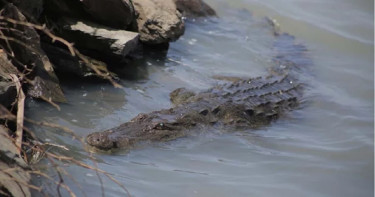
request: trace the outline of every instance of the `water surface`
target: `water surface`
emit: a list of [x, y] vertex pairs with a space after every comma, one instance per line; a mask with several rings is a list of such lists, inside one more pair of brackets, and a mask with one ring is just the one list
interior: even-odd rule
[[[325, 0], [271, 0], [267, 1], [249, 0], [207, 0], [217, 11], [220, 18], [188, 22], [185, 36], [171, 45], [166, 58], [152, 57], [136, 62], [136, 79], [120, 81], [125, 89], [117, 89], [105, 84], [84, 83], [80, 85], [67, 83], [62, 86], [70, 103], [62, 106], [61, 112], [57, 112], [53, 107], [32, 101], [28, 104], [29, 110], [28, 117], [58, 123], [74, 130], [81, 136], [116, 126], [141, 113], [170, 107], [169, 92], [181, 86], [200, 91], [211, 86], [216, 82], [211, 77], [216, 75], [252, 77], [266, 74], [266, 68], [271, 65], [273, 36], [269, 33], [271, 28], [262, 21], [263, 16], [269, 16], [278, 22], [282, 31], [295, 35], [297, 42], [303, 43], [309, 49], [308, 53], [314, 63], [311, 72], [300, 78], [307, 78], [310, 83], [306, 96], [309, 104], [269, 126], [253, 131], [225, 133], [215, 131], [166, 143], [145, 145], [130, 151], [120, 151], [113, 154], [97, 154], [99, 168], [109, 172], [126, 187], [133, 196], [309, 196], [313, 197], [320, 196], [373, 196], [374, 181], [373, 132], [374, 123], [373, 10], [373, 1]], [[100, 182], [94, 172], [69, 164], [64, 167], [79, 184], [66, 177], [66, 183], [82, 196], [99, 196], [101, 192]], [[40, 132], [42, 139], [64, 144], [73, 150], [66, 154], [91, 164], [79, 142], [71, 141], [70, 137], [57, 132]], [[106, 196], [124, 196], [123, 190], [111, 181], [103, 177]]]

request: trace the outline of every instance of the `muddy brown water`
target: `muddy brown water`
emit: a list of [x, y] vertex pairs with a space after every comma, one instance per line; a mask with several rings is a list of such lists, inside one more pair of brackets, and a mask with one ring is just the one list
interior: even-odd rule
[[[109, 85], [86, 83], [79, 84], [66, 82], [63, 87], [70, 102], [62, 106], [61, 112], [46, 104], [30, 101], [27, 117], [61, 124], [75, 131], [81, 136], [119, 125], [141, 112], [146, 112], [171, 107], [168, 95], [174, 88], [185, 87], [197, 90], [206, 89], [214, 83], [213, 75], [252, 77], [265, 74], [270, 62], [272, 39], [263, 23], [259, 22], [263, 16], [269, 16], [277, 20], [282, 30], [296, 36], [297, 41], [306, 45], [314, 64], [312, 72], [300, 77], [307, 79], [310, 87], [306, 94], [307, 105], [269, 126], [253, 131], [226, 133], [218, 131], [201, 132], [202, 134], [166, 143], [147, 144], [130, 151], [119, 151], [113, 154], [96, 154], [99, 168], [109, 172], [126, 187], [133, 196], [311, 196], [364, 197], [373, 196], [374, 180], [373, 156], [374, 126], [373, 1], [325, 0], [310, 1], [306, 0], [265, 1], [251, 0], [207, 0], [218, 12], [220, 19], [189, 22], [185, 35], [171, 46], [166, 58], [152, 57], [133, 63], [139, 65], [133, 71], [134, 79], [121, 81], [125, 89], [115, 89]], [[72, 164], [65, 164], [63, 168], [73, 175], [74, 181], [65, 176], [66, 183], [80, 196], [101, 196], [101, 184], [95, 173]], [[63, 144], [72, 150], [68, 152], [54, 150], [92, 165], [82, 145], [57, 131], [37, 130], [42, 140]], [[125, 196], [123, 190], [103, 176], [105, 196]], [[44, 183], [44, 187], [53, 195], [56, 187]], [[49, 161], [41, 161], [41, 166], [47, 166]], [[56, 174], [44, 169], [56, 178]], [[62, 190], [63, 197], [69, 195]]]

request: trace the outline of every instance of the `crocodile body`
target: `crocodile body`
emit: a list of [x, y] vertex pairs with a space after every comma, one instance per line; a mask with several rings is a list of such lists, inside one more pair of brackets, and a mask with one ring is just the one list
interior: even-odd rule
[[278, 52], [274, 59], [274, 66], [270, 70], [269, 75], [250, 79], [236, 79], [229, 83], [222, 85], [218, 85], [208, 90], [198, 93], [193, 92], [182, 88], [177, 89], [170, 94], [172, 103], [176, 106], [169, 109], [165, 109], [145, 114], [140, 114], [131, 120], [119, 126], [105, 131], [93, 133], [87, 136], [86, 140], [88, 144], [102, 150], [107, 150], [117, 148], [129, 148], [139, 142], [146, 141], [167, 141], [186, 136], [195, 131], [203, 130], [208, 126], [212, 126], [220, 128], [228, 128], [228, 130], [255, 128], [268, 124], [279, 117], [284, 113], [296, 108], [301, 101], [304, 85], [298, 81], [296, 70], [308, 63], [304, 57], [305, 48], [294, 43], [294, 38], [287, 34], [279, 34], [275, 42], [275, 48]]

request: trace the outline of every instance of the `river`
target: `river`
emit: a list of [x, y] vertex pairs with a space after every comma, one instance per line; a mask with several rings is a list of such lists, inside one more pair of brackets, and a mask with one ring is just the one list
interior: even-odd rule
[[[208, 132], [170, 142], [145, 145], [129, 151], [119, 151], [112, 154], [94, 154], [98, 159], [98, 167], [110, 173], [127, 188], [132, 196], [194, 196], [198, 197], [221, 196], [307, 196], [368, 197], [374, 195], [374, 37], [374, 0], [267, 0], [205, 0], [218, 11], [219, 19], [191, 21], [187, 24], [185, 36], [171, 44], [166, 58], [155, 55], [133, 63], [134, 67], [128, 72], [134, 77], [121, 80], [124, 89], [117, 89], [109, 85], [86, 82], [81, 84], [65, 81], [62, 86], [70, 103], [61, 105], [61, 113], [48, 104], [32, 101], [27, 104], [28, 110], [27, 117], [57, 123], [72, 129], [80, 136], [119, 125], [140, 113], [171, 107], [168, 95], [174, 88], [185, 87], [196, 90], [205, 89], [213, 85], [212, 75], [254, 77], [265, 74], [270, 60], [272, 37], [264, 32], [268, 29], [260, 22], [265, 15], [276, 20], [282, 31], [295, 36], [297, 41], [305, 45], [314, 65], [306, 76], [310, 82], [306, 98], [309, 104], [268, 126], [252, 131], [227, 133], [223, 132]], [[71, 164], [61, 166], [74, 177], [65, 176], [65, 182], [80, 196], [101, 196], [102, 186], [95, 172]], [[56, 131], [46, 132], [40, 130], [38, 134], [46, 141], [62, 144], [71, 149], [68, 153], [58, 150], [62, 154], [74, 157], [85, 163], [93, 165], [80, 143], [71, 140], [69, 136]], [[123, 189], [107, 178], [101, 175], [105, 196], [125, 196]], [[44, 183], [44, 187], [52, 193], [56, 187]], [[38, 165], [49, 166], [48, 160], [44, 160]], [[56, 180], [57, 175], [46, 169]]]

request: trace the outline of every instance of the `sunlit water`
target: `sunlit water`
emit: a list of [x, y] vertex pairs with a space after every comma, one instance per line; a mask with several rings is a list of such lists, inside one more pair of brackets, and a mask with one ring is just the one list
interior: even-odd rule
[[[98, 167], [110, 173], [125, 186], [133, 196], [312, 196], [355, 196], [362, 197], [373, 196], [374, 179], [373, 132], [374, 121], [373, 12], [373, 1], [325, 0], [272, 0], [268, 1], [248, 0], [206, 0], [218, 11], [219, 19], [192, 21], [188, 23], [185, 35], [171, 46], [166, 58], [154, 57], [136, 62], [135, 79], [120, 81], [125, 89], [117, 89], [105, 84], [84, 83], [80, 84], [65, 82], [63, 87], [70, 104], [61, 105], [61, 112], [48, 105], [32, 101], [28, 103], [28, 116], [35, 119], [58, 123], [75, 131], [80, 136], [119, 125], [141, 112], [147, 112], [170, 107], [169, 92], [181, 86], [196, 90], [206, 89], [217, 82], [211, 78], [216, 75], [250, 77], [264, 75], [271, 61], [273, 39], [269, 28], [261, 19], [266, 15], [278, 20], [281, 30], [296, 36], [296, 41], [302, 43], [309, 49], [308, 53], [314, 63], [311, 72], [300, 78], [309, 78], [309, 89], [306, 94], [307, 105], [270, 125], [259, 130], [229, 133], [211, 132], [166, 143], [144, 145], [130, 151], [120, 151], [113, 154], [95, 154], [99, 160]], [[75, 180], [65, 177], [65, 182], [80, 196], [101, 196], [101, 184], [94, 172], [68, 163], [65, 168]], [[40, 139], [65, 145], [71, 149], [68, 153], [53, 149], [92, 165], [80, 143], [57, 131], [44, 132], [39, 130]], [[124, 191], [113, 182], [102, 176], [105, 196], [125, 196]], [[52, 193], [56, 186], [43, 185]], [[47, 165], [48, 161], [42, 161], [41, 166]]]

